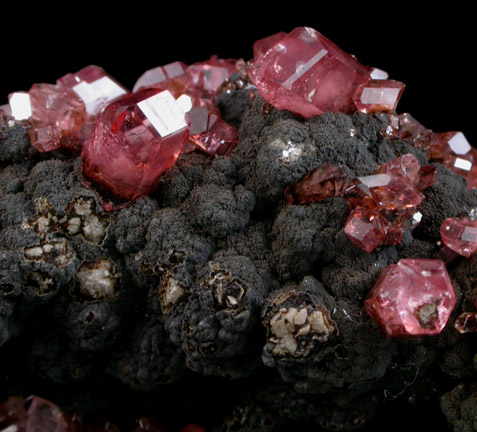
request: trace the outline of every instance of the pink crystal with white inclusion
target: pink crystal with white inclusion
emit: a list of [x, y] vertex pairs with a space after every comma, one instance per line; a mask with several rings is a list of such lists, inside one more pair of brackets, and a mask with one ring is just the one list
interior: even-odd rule
[[370, 71], [353, 57], [342, 50], [314, 29], [306, 27], [300, 27], [295, 29], [268, 50], [265, 54], [252, 64], [249, 70], [249, 76], [265, 100], [277, 108], [291, 111], [301, 115], [306, 118], [321, 114], [326, 111], [348, 113], [354, 110], [353, 96], [357, 88], [367, 83], [369, 79]]
[[374, 79], [358, 87], [353, 97], [354, 103], [359, 111], [367, 113], [374, 113], [384, 111], [393, 111], [395, 110], [404, 90], [405, 86], [403, 83], [397, 81], [391, 80]]
[[477, 221], [464, 218], [446, 218], [440, 228], [441, 238], [445, 245], [457, 253], [468, 258], [474, 254], [477, 250]]
[[180, 153], [189, 135], [189, 121], [182, 109], [169, 91], [147, 88], [126, 96], [109, 105], [97, 121], [95, 128], [85, 145], [82, 153], [83, 173], [88, 181], [103, 193], [111, 195], [117, 199], [129, 202], [149, 193], [154, 189], [162, 173], [173, 165]]
[[397, 264], [393, 264], [383, 269], [375, 285], [367, 297], [364, 303], [366, 311], [381, 328], [388, 337], [415, 337], [439, 334], [447, 323], [456, 303], [456, 295], [444, 264], [441, 260], [419, 259], [402, 259]]

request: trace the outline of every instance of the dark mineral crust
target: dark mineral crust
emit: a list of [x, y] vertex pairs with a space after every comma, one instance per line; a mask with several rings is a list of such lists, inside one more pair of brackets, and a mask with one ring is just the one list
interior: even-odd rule
[[[477, 190], [467, 188], [466, 180], [438, 160], [429, 160], [438, 173], [434, 183], [428, 179], [433, 169], [421, 171], [423, 202], [416, 208], [422, 216], [419, 224], [402, 230], [400, 241], [389, 241], [368, 252], [354, 245], [343, 231], [351, 209], [344, 192], [344, 179], [377, 175], [380, 165], [410, 153], [422, 168], [428, 163], [425, 152], [408, 138], [383, 134], [383, 116], [358, 112], [348, 114], [327, 112], [305, 119], [289, 111], [276, 109], [245, 84], [241, 75], [233, 75], [216, 98], [224, 119], [239, 129], [239, 143], [229, 155], [212, 157], [199, 151], [182, 152], [174, 166], [162, 175], [154, 191], [115, 211], [105, 211], [94, 192], [83, 184], [80, 158], [61, 149], [42, 154], [32, 147], [23, 125], [3, 126], [0, 132], [0, 402], [0, 430], [7, 432], [17, 420], [28, 432], [38, 422], [51, 422], [51, 431], [153, 431], [214, 432], [346, 431], [477, 432], [477, 258], [452, 255], [440, 241], [440, 229], [446, 218], [474, 217], [477, 209]], [[448, 271], [458, 303], [442, 333], [422, 338], [386, 337], [362, 306], [382, 270], [404, 259], [439, 259], [448, 255]], [[309, 185], [297, 184], [325, 163], [341, 167], [335, 184], [322, 175], [314, 199], [309, 199]], [[432, 324], [434, 309], [421, 311]]]

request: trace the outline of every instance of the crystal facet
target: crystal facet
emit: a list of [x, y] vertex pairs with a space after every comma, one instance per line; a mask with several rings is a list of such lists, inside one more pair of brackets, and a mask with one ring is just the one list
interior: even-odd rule
[[260, 92], [264, 99], [277, 108], [288, 110], [301, 115], [306, 118], [328, 111], [348, 113], [354, 109], [352, 98], [358, 86], [366, 84], [369, 79], [369, 71], [352, 56], [346, 53], [314, 29], [305, 27], [300, 27], [295, 29], [270, 48], [265, 54], [252, 64], [249, 70], [249, 76]]
[[361, 208], [357, 208], [352, 210], [345, 223], [344, 231], [346, 235], [354, 245], [369, 253], [382, 244], [386, 236], [385, 225], [379, 213], [375, 210]]
[[455, 329], [461, 333], [470, 333], [477, 332], [477, 312], [465, 312], [460, 315], [457, 318], [454, 325]]
[[456, 295], [444, 264], [441, 260], [417, 259], [402, 259], [397, 264], [393, 264], [383, 269], [375, 285], [365, 301], [365, 308], [368, 313], [387, 335], [392, 337], [407, 336], [414, 337], [437, 334], [441, 332], [448, 320], [456, 303]]
[[32, 112], [30, 96], [27, 92], [14, 92], [9, 95], [9, 103], [11, 111], [11, 114], [15, 120], [19, 121], [28, 119], [32, 116]]
[[441, 238], [445, 245], [460, 255], [470, 258], [477, 250], [477, 221], [464, 218], [446, 218], [440, 228]]
[[285, 37], [288, 34], [285, 32], [279, 32], [264, 38], [258, 40], [254, 42], [253, 47], [253, 58], [255, 62], [261, 57], [273, 46]]
[[130, 95], [126, 95], [108, 106], [99, 119], [93, 132], [86, 143], [82, 153], [83, 165], [83, 172], [87, 180], [91, 182], [103, 192], [125, 201], [131, 201], [151, 192], [163, 172], [172, 166], [180, 153], [189, 134], [189, 122], [180, 106], [168, 91], [146, 88]]

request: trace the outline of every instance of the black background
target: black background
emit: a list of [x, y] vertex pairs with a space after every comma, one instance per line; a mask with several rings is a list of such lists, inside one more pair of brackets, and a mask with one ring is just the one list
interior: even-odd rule
[[1, 42], [3, 54], [0, 104], [5, 103], [9, 92], [29, 89], [34, 82], [53, 82], [66, 73], [76, 71], [89, 64], [97, 64], [129, 88], [146, 69], [178, 60], [190, 63], [207, 59], [213, 54], [226, 58], [251, 58], [253, 41], [279, 31], [289, 31], [298, 26], [309, 26], [315, 28], [346, 51], [355, 54], [362, 63], [386, 70], [391, 78], [407, 84], [397, 112], [409, 112], [423, 124], [437, 132], [461, 130], [475, 146], [477, 136], [474, 126], [474, 108], [476, 96], [475, 51], [476, 44], [474, 14], [457, 2], [440, 7], [425, 7], [423, 3], [381, 2], [354, 3], [352, 7], [343, 3], [307, 2], [296, 0], [291, 2], [243, 3], [195, 3], [191, 6], [184, 2], [128, 3], [62, 3], [58, 5], [37, 5], [33, 9], [25, 4], [4, 6]]

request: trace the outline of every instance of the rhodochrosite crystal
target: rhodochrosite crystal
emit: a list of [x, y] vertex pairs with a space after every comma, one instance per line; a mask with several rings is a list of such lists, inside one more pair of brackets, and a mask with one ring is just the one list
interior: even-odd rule
[[460, 255], [467, 257], [469, 257], [477, 251], [477, 221], [464, 218], [446, 218], [440, 228], [441, 238], [445, 245]]
[[86, 112], [85, 105], [76, 93], [69, 89], [58, 85], [42, 84], [34, 84], [29, 92], [32, 114], [31, 119], [33, 126], [29, 131], [31, 144], [41, 152], [45, 152], [54, 150], [60, 147], [75, 149], [80, 146], [78, 135], [86, 120]]
[[133, 93], [140, 89], [171, 79], [178, 77], [184, 74], [187, 66], [182, 62], [178, 61], [163, 66], [159, 66], [155, 68], [146, 71], [136, 82], [133, 88]]
[[135, 93], [127, 95], [108, 106], [99, 119], [92, 134], [86, 143], [82, 153], [83, 165], [83, 172], [87, 180], [95, 184], [103, 193], [110, 194], [115, 198], [128, 202], [151, 192], [156, 185], [160, 175], [173, 165], [180, 153], [189, 134], [189, 122], [184, 112], [170, 92], [158, 89], [146, 88]]
[[[326, 111], [348, 113], [358, 109], [368, 112], [374, 112], [379, 109], [390, 110], [394, 109], [404, 87], [402, 83], [386, 80], [370, 80], [374, 69], [366, 67], [357, 61], [355, 57], [346, 53], [314, 29], [300, 26], [285, 36], [278, 34], [257, 42], [256, 57], [249, 70], [249, 75], [265, 100], [279, 109], [289, 110], [306, 118], [321, 114]], [[274, 42], [273, 46], [269, 47]]]
[[402, 259], [397, 264], [393, 264], [383, 269], [375, 285], [365, 301], [365, 309], [373, 319], [383, 330], [387, 335], [393, 337], [434, 335], [440, 333], [445, 326], [451, 314], [456, 303], [456, 296], [445, 266], [441, 260], [419, 259]]

